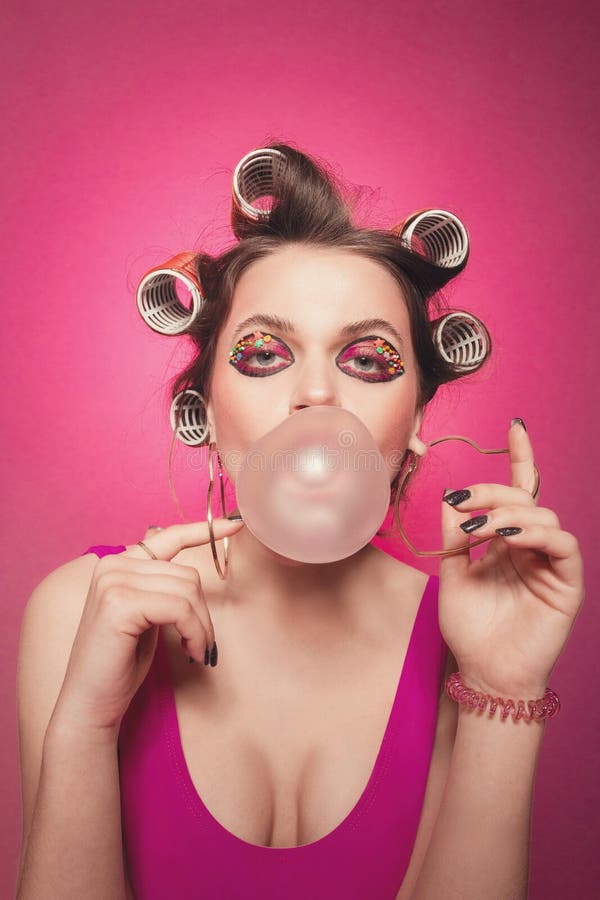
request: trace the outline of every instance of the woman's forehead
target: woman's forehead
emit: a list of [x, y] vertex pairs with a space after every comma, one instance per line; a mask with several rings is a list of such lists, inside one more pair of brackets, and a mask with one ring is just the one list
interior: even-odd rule
[[324, 329], [338, 331], [349, 324], [365, 319], [379, 318], [386, 321], [402, 335], [408, 327], [408, 314], [400, 285], [382, 265], [355, 252], [333, 248], [308, 248], [294, 245], [285, 247], [254, 262], [244, 271], [235, 288], [226, 329], [232, 333], [237, 331], [241, 323], [253, 316], [263, 314], [278, 318], [279, 329], [294, 334], [313, 329], [317, 323]]

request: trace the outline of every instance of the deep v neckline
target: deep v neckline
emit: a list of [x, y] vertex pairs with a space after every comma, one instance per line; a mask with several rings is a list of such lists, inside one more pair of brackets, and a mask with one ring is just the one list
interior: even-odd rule
[[204, 803], [193, 782], [183, 750], [168, 652], [162, 628], [159, 631], [155, 658], [157, 664], [156, 673], [163, 728], [165, 732], [171, 760], [187, 805], [196, 819], [207, 821], [225, 837], [239, 846], [251, 849], [256, 852], [287, 853], [306, 851], [317, 848], [338, 838], [346, 829], [356, 827], [358, 821], [374, 800], [378, 786], [390, 763], [394, 725], [398, 717], [404, 694], [409, 689], [411, 676], [415, 669], [417, 649], [426, 618], [426, 613], [434, 586], [434, 576], [429, 576], [422, 594], [412, 627], [404, 660], [381, 742], [367, 782], [353, 807], [337, 826], [316, 841], [292, 847], [269, 847], [247, 841], [231, 832], [217, 820]]

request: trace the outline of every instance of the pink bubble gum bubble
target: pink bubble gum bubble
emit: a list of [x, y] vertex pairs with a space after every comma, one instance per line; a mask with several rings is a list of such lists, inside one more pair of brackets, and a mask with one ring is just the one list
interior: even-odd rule
[[369, 543], [385, 519], [390, 504], [390, 474], [370, 432], [358, 417], [346, 410], [328, 406], [313, 406], [297, 411], [258, 440], [246, 453], [236, 480], [236, 501], [246, 526], [263, 544], [277, 553], [293, 560], [310, 563], [325, 563], [347, 558]]

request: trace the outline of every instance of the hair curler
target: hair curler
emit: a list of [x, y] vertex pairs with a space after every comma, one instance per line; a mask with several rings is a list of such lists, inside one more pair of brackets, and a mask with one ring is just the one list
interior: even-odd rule
[[178, 393], [173, 399], [170, 409], [170, 422], [172, 431], [176, 434], [177, 438], [189, 446], [195, 446], [203, 443], [209, 431], [209, 427], [205, 402], [200, 392], [193, 389], [187, 389]]
[[431, 322], [432, 336], [440, 353], [447, 362], [451, 363], [458, 372], [464, 374], [478, 370], [487, 357], [491, 347], [491, 340], [488, 330], [482, 321], [472, 314], [462, 311], [456, 311], [447, 314]]
[[[197, 253], [190, 251], [186, 251], [178, 254], [162, 265], [152, 269], [143, 276], [137, 288], [136, 299], [139, 312], [146, 323], [156, 332], [169, 335], [181, 334], [191, 326], [200, 311], [204, 299], [195, 264]], [[191, 309], [187, 308], [178, 296], [177, 285], [185, 287], [191, 298]]]
[[276, 196], [276, 182], [287, 164], [286, 156], [280, 151], [273, 148], [261, 148], [248, 153], [239, 161], [234, 171], [232, 181], [232, 226], [235, 234], [239, 237], [237, 227], [236, 214], [241, 214], [243, 220], [255, 222], [268, 219]]
[[416, 251], [441, 268], [454, 268], [460, 266], [465, 260], [469, 251], [469, 238], [466, 228], [456, 216], [448, 211], [437, 209], [427, 209], [412, 214], [392, 230], [409, 249]]

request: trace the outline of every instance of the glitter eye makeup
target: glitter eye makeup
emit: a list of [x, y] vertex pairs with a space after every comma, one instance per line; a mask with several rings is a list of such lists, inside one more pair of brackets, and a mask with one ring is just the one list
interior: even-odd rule
[[[348, 375], [372, 382], [390, 381], [404, 373], [404, 364], [394, 347], [383, 339], [373, 334], [343, 347], [336, 360]], [[229, 362], [245, 375], [262, 377], [283, 370], [295, 360], [289, 348], [271, 335], [257, 331], [240, 339], [230, 351]], [[251, 359], [255, 359], [258, 365], [249, 365]], [[282, 364], [270, 364], [278, 358]], [[357, 363], [358, 368], [351, 364]]]
[[[389, 381], [401, 375], [405, 372], [404, 364], [394, 347], [382, 338], [372, 335], [346, 346], [339, 354], [337, 360], [340, 365], [344, 365], [354, 361], [360, 362], [363, 367], [355, 368], [350, 367], [347, 371], [350, 375], [369, 381]], [[364, 368], [365, 361], [369, 368]]]
[[[253, 333], [241, 338], [231, 350], [229, 362], [244, 374], [254, 377], [262, 377], [286, 368], [294, 359], [293, 355], [285, 345], [280, 343], [269, 334], [264, 334], [258, 330]], [[250, 359], [255, 357], [259, 366], [248, 365]], [[279, 359], [282, 364], [278, 365], [271, 365], [273, 361]]]

